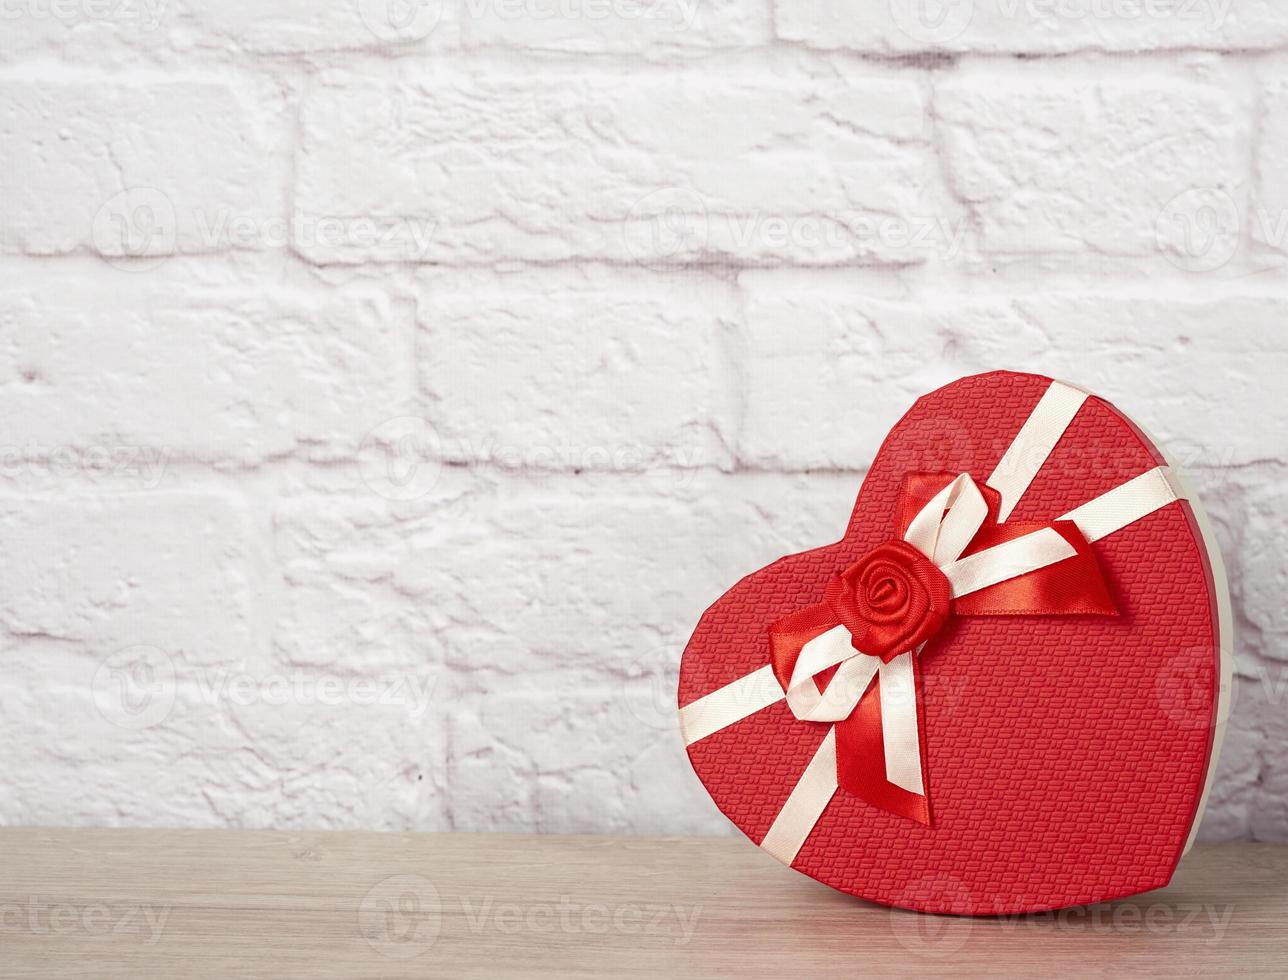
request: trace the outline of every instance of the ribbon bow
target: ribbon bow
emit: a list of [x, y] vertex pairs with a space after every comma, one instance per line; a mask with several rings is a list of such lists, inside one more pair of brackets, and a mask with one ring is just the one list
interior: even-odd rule
[[895, 522], [897, 538], [879, 546], [830, 580], [824, 601], [787, 616], [770, 627], [771, 665], [795, 717], [805, 722], [836, 723], [836, 785], [869, 803], [925, 824], [930, 824], [920, 712], [921, 654], [951, 616], [997, 615], [1116, 614], [1093, 554], [1074, 521], [1061, 520], [1048, 524], [996, 523], [1000, 496], [965, 474], [911, 474], [904, 482]]

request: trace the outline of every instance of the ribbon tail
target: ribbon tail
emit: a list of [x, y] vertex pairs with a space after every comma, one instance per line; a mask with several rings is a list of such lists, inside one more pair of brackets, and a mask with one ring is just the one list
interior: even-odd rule
[[834, 726], [828, 732], [800, 779], [759, 845], [790, 868], [837, 790], [836, 731]]
[[926, 787], [924, 710], [922, 705], [920, 657], [910, 651], [882, 666], [876, 683], [869, 687], [850, 717], [836, 726], [837, 742], [837, 774], [839, 787], [873, 806], [926, 825], [932, 824]]
[[1041, 534], [1054, 541], [1056, 535], [1065, 543], [1068, 557], [1004, 580], [992, 582], [954, 597], [953, 614], [960, 616], [995, 615], [1068, 615], [1072, 614], [1117, 615], [1117, 610], [1110, 596], [1094, 552], [1075, 524], [1065, 519], [1048, 525], [1018, 524], [999, 525], [981, 530], [968, 556], [957, 563], [959, 569], [974, 563], [983, 563], [1023, 540], [1035, 541]]

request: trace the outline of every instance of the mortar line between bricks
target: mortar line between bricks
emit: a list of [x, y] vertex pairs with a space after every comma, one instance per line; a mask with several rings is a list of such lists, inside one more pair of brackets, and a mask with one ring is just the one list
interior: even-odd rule
[[[162, 60], [117, 71], [108, 65], [89, 65], [45, 58], [13, 61], [0, 67], [0, 81], [68, 83], [107, 82], [130, 85], [225, 84], [229, 67], [240, 67], [268, 77], [289, 73], [320, 75], [330, 72], [363, 71], [374, 64], [396, 69], [396, 73], [374, 81], [450, 75], [456, 68], [469, 75], [491, 67], [521, 74], [540, 69], [584, 75], [587, 69], [626, 76], [672, 78], [677, 74], [708, 74], [713, 65], [727, 69], [743, 64], [748, 74], [755, 74], [780, 56], [806, 56], [823, 71], [812, 72], [798, 62], [783, 61], [800, 80], [817, 79], [838, 64], [884, 70], [943, 73], [975, 65], [1004, 65], [1086, 61], [1101, 68], [1118, 66], [1126, 76], [1134, 65], [1149, 64], [1166, 69], [1168, 74], [1184, 74], [1179, 58], [1199, 56], [1252, 60], [1272, 59], [1288, 52], [1288, 42], [1265, 47], [1183, 45], [1147, 50], [1088, 47], [1065, 51], [949, 49], [886, 51], [819, 47], [791, 39], [761, 45], [702, 48], [680, 45], [629, 51], [585, 53], [527, 47], [486, 46], [437, 50], [412, 48], [387, 52], [370, 47], [314, 51], [204, 53], [187, 61], [183, 72], [177, 75]], [[402, 74], [420, 66], [423, 72]]]
[[[676, 276], [700, 274], [735, 285], [744, 277], [807, 274], [851, 286], [844, 291], [859, 296], [881, 296], [883, 287], [900, 286], [900, 294], [889, 299], [913, 302], [928, 295], [948, 296], [955, 300], [987, 302], [1041, 295], [1094, 295], [1126, 299], [1151, 297], [1161, 289], [1175, 300], [1205, 304], [1239, 296], [1288, 297], [1288, 257], [1259, 244], [1254, 257], [1280, 259], [1272, 265], [1204, 279], [1169, 267], [1160, 270], [1152, 257], [1114, 277], [1095, 267], [1047, 275], [1038, 284], [1030, 267], [1006, 264], [1017, 256], [991, 253], [985, 259], [1002, 267], [982, 280], [967, 267], [950, 266], [930, 268], [925, 264], [886, 265], [869, 263], [785, 264], [747, 264], [712, 262], [681, 264], [636, 263], [606, 258], [531, 260], [503, 257], [487, 263], [436, 263], [378, 260], [350, 263], [313, 261], [292, 249], [268, 250], [233, 249], [177, 254], [170, 261], [192, 268], [270, 255], [319, 273], [351, 274], [355, 277], [342, 284], [325, 283], [338, 293], [355, 286], [383, 287], [379, 278], [400, 272], [413, 277], [456, 272], [493, 273], [499, 278], [549, 270], [576, 272], [603, 270], [637, 275], [643, 280], [663, 280]], [[0, 253], [0, 266], [32, 264], [44, 270], [88, 261], [110, 268], [100, 255], [88, 249], [81, 248], [58, 253]], [[854, 274], [871, 276], [873, 280], [855, 284]], [[1134, 257], [1123, 257], [1121, 265], [1132, 263]], [[1256, 290], [1244, 288], [1254, 282]]]
[[[322, 461], [283, 457], [262, 463], [237, 465], [226, 459], [209, 462], [170, 459], [166, 468], [166, 477], [154, 487], [143, 489], [118, 487], [109, 479], [63, 477], [25, 491], [20, 485], [0, 482], [0, 499], [22, 499], [36, 492], [46, 492], [54, 482], [67, 499], [80, 499], [74, 495], [108, 491], [131, 494], [200, 492], [223, 487], [238, 490], [237, 481], [251, 475], [270, 477], [291, 469], [319, 472], [356, 467], [354, 456]], [[584, 482], [619, 481], [625, 485], [638, 485], [642, 476], [676, 479], [762, 477], [837, 477], [860, 481], [867, 476], [867, 467], [778, 465], [770, 463], [741, 462], [729, 467], [708, 464], [690, 467], [656, 467], [632, 470], [500, 466], [483, 461], [443, 461], [442, 466], [483, 478], [531, 480], [546, 479]], [[1187, 462], [1182, 466], [1186, 474], [1211, 478], [1288, 470], [1288, 462], [1270, 458], [1222, 465]], [[354, 489], [350, 486], [308, 491], [308, 495], [327, 497]], [[265, 494], [255, 489], [246, 495], [260, 500]], [[279, 498], [276, 487], [264, 492], [274, 499]]]

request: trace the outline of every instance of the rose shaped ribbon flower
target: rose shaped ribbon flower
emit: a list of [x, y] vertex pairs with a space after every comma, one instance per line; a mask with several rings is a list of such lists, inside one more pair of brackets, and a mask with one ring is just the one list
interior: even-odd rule
[[1000, 500], [996, 490], [981, 490], [968, 474], [911, 474], [905, 481], [896, 518], [896, 538], [882, 544], [831, 578], [822, 601], [786, 617], [770, 627], [770, 661], [793, 714], [804, 722], [835, 723], [836, 782], [839, 787], [873, 805], [926, 824], [930, 823], [918, 694], [921, 684], [920, 655], [953, 615], [1115, 614], [1115, 610], [1087, 542], [1072, 520], [1048, 524], [996, 523]]

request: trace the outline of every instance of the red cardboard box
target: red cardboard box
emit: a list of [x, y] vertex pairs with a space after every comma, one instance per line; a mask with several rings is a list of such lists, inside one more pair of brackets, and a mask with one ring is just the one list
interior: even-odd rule
[[879, 903], [925, 911], [980, 915], [1037, 911], [1127, 896], [1166, 885], [1196, 831], [1217, 758], [1230, 688], [1231, 650], [1229, 602], [1222, 564], [1202, 508], [1160, 448], [1117, 408], [1079, 388], [1036, 375], [996, 372], [960, 380], [920, 399], [889, 433], [864, 481], [845, 536], [838, 543], [781, 559], [741, 580], [704, 614], [684, 653], [679, 686], [680, 719], [692, 765], [717, 805], [751, 840], [790, 866], [832, 887]]

